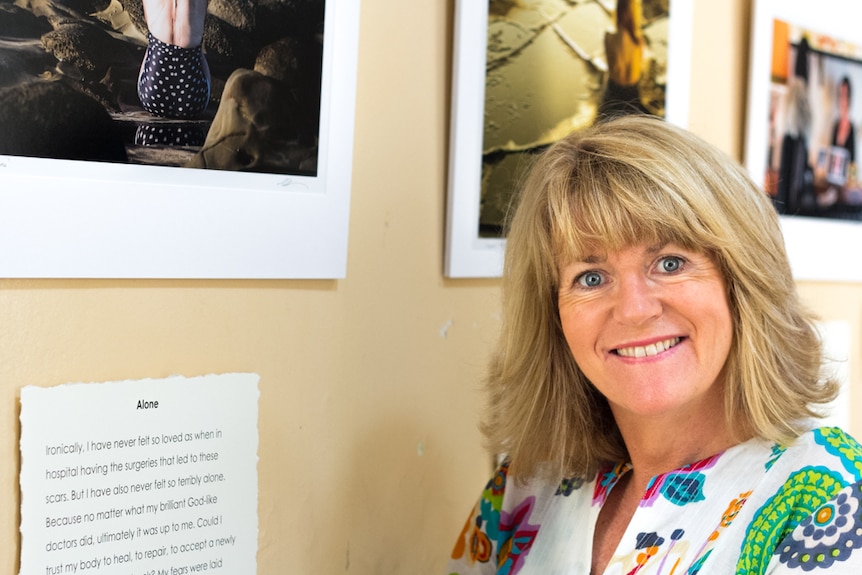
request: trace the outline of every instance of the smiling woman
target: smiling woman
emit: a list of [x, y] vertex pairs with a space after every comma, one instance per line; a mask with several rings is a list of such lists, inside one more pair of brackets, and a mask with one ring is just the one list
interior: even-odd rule
[[[720, 374], [730, 349], [733, 327], [724, 279], [709, 256], [672, 245], [664, 246], [636, 246], [562, 266], [558, 300], [562, 330], [576, 364], [590, 382], [606, 399], [624, 438], [641, 443], [655, 432], [664, 435], [664, 430], [682, 420], [708, 420], [722, 403], [723, 393]], [[709, 454], [733, 442], [728, 431], [721, 420], [699, 442], [700, 448]]]
[[817, 410], [836, 395], [835, 381], [821, 375], [823, 357], [812, 318], [797, 298], [775, 210], [738, 164], [692, 134], [649, 116], [631, 116], [610, 120], [560, 141], [539, 159], [524, 184], [508, 236], [503, 287], [503, 333], [487, 380], [492, 402], [483, 427], [491, 450], [507, 457], [485, 489], [456, 544], [449, 573], [608, 573], [783, 573], [820, 567], [848, 574], [862, 569], [862, 447], [840, 429], [816, 427]]

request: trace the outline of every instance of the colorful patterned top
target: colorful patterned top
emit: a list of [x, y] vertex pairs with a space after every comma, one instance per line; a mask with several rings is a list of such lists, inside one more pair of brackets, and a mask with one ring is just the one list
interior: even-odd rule
[[[838, 428], [822, 428], [807, 432], [787, 448], [760, 440], [750, 440], [709, 458], [653, 478], [606, 569], [604, 575], [774, 574], [826, 571], [862, 575], [862, 446]], [[600, 510], [609, 492], [631, 466], [622, 464], [604, 469], [593, 481], [566, 478], [560, 484], [507, 482], [508, 466], [504, 463], [487, 485], [457, 541], [447, 573], [459, 575], [478, 574], [516, 575], [587, 575], [590, 571], [594, 527]]]

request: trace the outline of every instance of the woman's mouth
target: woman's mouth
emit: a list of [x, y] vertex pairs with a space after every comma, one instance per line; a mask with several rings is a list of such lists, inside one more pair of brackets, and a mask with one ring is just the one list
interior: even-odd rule
[[643, 346], [620, 348], [613, 350], [613, 353], [623, 357], [636, 358], [641, 358], [654, 356], [667, 350], [675, 346], [681, 341], [681, 337], [676, 337]]

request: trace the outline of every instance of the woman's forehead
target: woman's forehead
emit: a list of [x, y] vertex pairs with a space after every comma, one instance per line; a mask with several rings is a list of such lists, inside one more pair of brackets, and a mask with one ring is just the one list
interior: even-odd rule
[[583, 236], [578, 236], [570, 238], [558, 238], [558, 255], [570, 259], [576, 259], [585, 261], [589, 259], [606, 258], [609, 253], [616, 252], [635, 246], [659, 247], [671, 243], [679, 243], [678, 238], [656, 233], [645, 233], [638, 237], [629, 237], [628, 233], [599, 238]]
[[608, 260], [614, 254], [635, 248], [642, 249], [645, 255], [653, 255], [662, 251], [670, 242], [648, 242], [637, 242], [618, 247], [611, 248], [606, 245], [602, 246], [597, 244], [593, 245], [592, 249], [586, 249], [579, 255], [578, 259], [585, 263], [600, 263]]
[[575, 262], [590, 263], [601, 263], [606, 261], [614, 254], [635, 246], [644, 246], [647, 252], [656, 252], [669, 242], [665, 242], [645, 241], [641, 242], [628, 242], [620, 244], [593, 241], [561, 250], [558, 256], [558, 260], [562, 263], [571, 263]]
[[711, 258], [715, 258], [715, 251], [689, 238], [669, 237], [645, 237], [639, 240], [625, 241], [596, 240], [592, 239], [583, 242], [567, 243], [558, 246], [555, 259], [558, 268], [573, 263], [601, 263], [608, 260], [611, 255], [636, 247], [643, 247], [645, 254], [657, 254], [670, 245], [675, 245], [683, 249], [702, 254], [707, 255]]

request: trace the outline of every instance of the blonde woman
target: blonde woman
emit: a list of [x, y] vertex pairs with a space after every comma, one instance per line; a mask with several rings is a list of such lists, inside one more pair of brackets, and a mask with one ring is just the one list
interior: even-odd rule
[[458, 538], [448, 573], [543, 574], [777, 574], [827, 571], [846, 574], [862, 572], [862, 448], [841, 429], [816, 427], [819, 409], [835, 397], [837, 384], [821, 371], [823, 352], [811, 318], [797, 297], [775, 211], [767, 197], [734, 161], [693, 135], [653, 117], [638, 115], [608, 121], [564, 139], [539, 159], [524, 184], [508, 236], [503, 288], [503, 330], [488, 381], [491, 402], [483, 427], [491, 451], [507, 457], [487, 485]]

